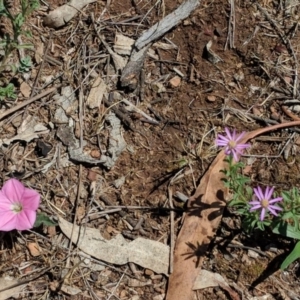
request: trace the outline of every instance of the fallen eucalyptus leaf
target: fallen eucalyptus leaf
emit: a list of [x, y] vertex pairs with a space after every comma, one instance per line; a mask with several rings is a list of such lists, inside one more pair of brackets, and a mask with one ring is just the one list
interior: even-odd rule
[[59, 220], [59, 225], [64, 234], [69, 238], [72, 236], [72, 242], [78, 246], [80, 250], [100, 260], [117, 265], [122, 265], [131, 262], [135, 263], [145, 268], [150, 269], [157, 273], [162, 273], [168, 276], [169, 264], [169, 254], [170, 250], [168, 246], [162, 243], [140, 237], [130, 242], [124, 239], [122, 235], [118, 234], [108, 241], [103, 237], [98, 229], [92, 228], [80, 227], [76, 225], [74, 227], [73, 236], [72, 231], [73, 224], [68, 222], [60, 217]]

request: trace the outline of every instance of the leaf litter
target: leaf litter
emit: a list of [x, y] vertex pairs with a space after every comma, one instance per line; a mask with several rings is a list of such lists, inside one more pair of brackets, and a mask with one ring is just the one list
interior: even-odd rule
[[[43, 172], [47, 173], [47, 184], [51, 185], [51, 193], [55, 191], [55, 197], [51, 198], [53, 204], [49, 205], [51, 207], [51, 212], [54, 206], [54, 211], [60, 211], [62, 215], [68, 215], [71, 218], [69, 212], [75, 208], [71, 206], [69, 207], [63, 206], [61, 207], [61, 202], [56, 199], [62, 197], [62, 190], [65, 196], [69, 194], [73, 196], [74, 181], [76, 186], [75, 176], [72, 179], [70, 174], [71, 174], [75, 167], [75, 165], [70, 162], [70, 158], [77, 163], [90, 164], [96, 166], [102, 165], [113, 171], [108, 176], [117, 175], [115, 174], [116, 170], [120, 169], [128, 172], [125, 177], [132, 179], [130, 172], [136, 172], [138, 178], [138, 185], [140, 188], [142, 190], [147, 182], [147, 176], [151, 176], [156, 171], [157, 165], [156, 162], [163, 162], [170, 159], [170, 156], [166, 157], [160, 160], [156, 156], [154, 162], [151, 172], [148, 173], [145, 179], [143, 177], [138, 177], [140, 174], [138, 169], [138, 172], [136, 172], [137, 169], [132, 171], [132, 166], [130, 166], [130, 171], [127, 164], [123, 160], [122, 154], [123, 156], [129, 155], [126, 153], [125, 148], [126, 147], [125, 139], [124, 140], [118, 138], [123, 137], [122, 127], [119, 120], [115, 127], [112, 125], [115, 124], [110, 117], [115, 118], [115, 116], [112, 115], [106, 119], [107, 130], [110, 126], [115, 128], [116, 135], [113, 134], [109, 135], [108, 142], [103, 142], [111, 151], [104, 150], [103, 148], [101, 149], [106, 155], [104, 160], [95, 159], [90, 156], [90, 151], [88, 147], [90, 141], [85, 135], [86, 140], [73, 133], [76, 130], [77, 114], [79, 113], [76, 110], [78, 106], [78, 101], [76, 100], [74, 107], [76, 109], [72, 111], [72, 104], [64, 106], [63, 102], [57, 103], [60, 109], [55, 121], [64, 121], [60, 123], [65, 123], [62, 126], [57, 122], [56, 125], [59, 127], [57, 136], [60, 136], [61, 140], [67, 148], [67, 151], [62, 156], [60, 152], [62, 148], [59, 142], [57, 142], [55, 154], [52, 157], [49, 157], [50, 161], [48, 163], [43, 162]], [[224, 168], [223, 159], [224, 157], [222, 153], [220, 153], [211, 165], [207, 173], [204, 176], [194, 195], [189, 200], [188, 208], [184, 218], [184, 224], [178, 238], [176, 249], [177, 253], [175, 252], [175, 260], [174, 265], [176, 270], [177, 265], [180, 265], [182, 257], [178, 257], [178, 252], [182, 251], [183, 249], [180, 249], [180, 242], [187, 242], [184, 249], [188, 251], [184, 253], [185, 262], [188, 262], [191, 259], [195, 267], [193, 269], [192, 263], [182, 264], [181, 267], [182, 274], [184, 274], [185, 279], [178, 283], [181, 283], [178, 285], [177, 290], [182, 287], [182, 284], [187, 284], [183, 287], [182, 291], [189, 289], [191, 287], [191, 282], [193, 281], [202, 262], [201, 254], [204, 254], [206, 246], [210, 243], [214, 236], [222, 215], [222, 210], [228, 199], [227, 191], [220, 184], [221, 179], [219, 172], [220, 169]], [[170, 90], [170, 87], [164, 83], [167, 82], [166, 78], [175, 78], [173, 76], [177, 74], [188, 74], [189, 72], [188, 68], [181, 67], [170, 77], [171, 73], [170, 71], [165, 72], [169, 74], [164, 74], [164, 66], [170, 64], [170, 60], [164, 58], [165, 51], [161, 51], [158, 48], [157, 51], [153, 51], [151, 44], [153, 41], [152, 38], [157, 39], [166, 34], [164, 30], [170, 30], [170, 28], [166, 26], [161, 26], [167, 22], [173, 26], [178, 25], [175, 23], [180, 21], [180, 18], [176, 22], [171, 22], [168, 21], [170, 19], [170, 15], [165, 18], [162, 17], [150, 30], [147, 30], [142, 34], [143, 39], [136, 39], [135, 47], [142, 50], [140, 52], [136, 52], [137, 49], [133, 49], [132, 45], [135, 40], [131, 40], [130, 43], [126, 44], [129, 40], [126, 43], [121, 42], [115, 47], [111, 47], [109, 46], [113, 38], [106, 30], [105, 34], [100, 36], [100, 39], [105, 36], [106, 41], [103, 39], [106, 50], [110, 53], [114, 66], [118, 71], [122, 71], [121, 84], [124, 87], [128, 86], [130, 89], [131, 87], [136, 88], [141, 79], [139, 72], [146, 61], [149, 68], [147, 68], [148, 74], [146, 74], [146, 83], [153, 87], [156, 83], [161, 85], [161, 93], [157, 94], [150, 92], [150, 99], [152, 96], [154, 98], [158, 97], [160, 101], [167, 100], [168, 105], [159, 106], [159, 110], [162, 107], [162, 109], [158, 115], [154, 110], [153, 113], [158, 118], [160, 114], [163, 115], [163, 117], [169, 119], [171, 116], [165, 113], [172, 109], [172, 105], [175, 111], [175, 106], [177, 110], [174, 115], [177, 115], [178, 111], [183, 115], [187, 112], [183, 109], [181, 110], [183, 106], [178, 108], [176, 106], [178, 102], [175, 101], [177, 93], [174, 93], [174, 89]], [[205, 26], [209, 26], [209, 24], [205, 24], [205, 21], [202, 20], [197, 24], [197, 14], [195, 19], [190, 19], [184, 23], [184, 26], [190, 26], [192, 24], [197, 27], [197, 35], [189, 36], [189, 39], [184, 40], [189, 46], [189, 52], [188, 61], [192, 61], [194, 63], [188, 66], [191, 67], [191, 74], [187, 76], [190, 76], [192, 82], [199, 87], [196, 89], [193, 86], [190, 92], [189, 88], [184, 89], [186, 84], [188, 84], [185, 77], [179, 87], [182, 88], [182, 91], [186, 91], [186, 95], [184, 93], [181, 94], [182, 98], [179, 102], [183, 102], [183, 100], [188, 100], [185, 105], [190, 107], [191, 104], [191, 110], [194, 110], [197, 118], [201, 113], [203, 107], [196, 107], [192, 106], [192, 103], [202, 103], [202, 96], [208, 92], [207, 100], [211, 94], [209, 94], [216, 82], [219, 88], [227, 82], [223, 82], [224, 77], [218, 77], [217, 73], [212, 76], [217, 76], [211, 81], [208, 78], [206, 73], [211, 67], [207, 67], [202, 68], [202, 58], [198, 54], [200, 48], [200, 53], [202, 49], [205, 49], [205, 46], [210, 45], [211, 35], [208, 40], [202, 40], [202, 31], [199, 36], [199, 27], [201, 31]], [[227, 95], [236, 99], [240, 96], [238, 93], [242, 91], [241, 87], [247, 75], [247, 71], [245, 77], [232, 76], [234, 80], [226, 86], [226, 93], [220, 96], [220, 94], [217, 92], [215, 101], [211, 101], [214, 102], [214, 109], [217, 107], [219, 99], [225, 100], [226, 103], [228, 99], [226, 98]], [[72, 17], [76, 15], [79, 16], [80, 22], [78, 24], [80, 26], [80, 24], [85, 23], [86, 20], [84, 18], [87, 13], [79, 10], [83, 9], [83, 6], [94, 1], [70, 1], [69, 5], [75, 5], [78, 2], [82, 6], [77, 6], [77, 9], [71, 10], [68, 11], [64, 8], [67, 13], [71, 12], [73, 15], [71, 17], [65, 16], [56, 20], [63, 21], [62, 25], [56, 25], [54, 19], [52, 21], [54, 27], [67, 24], [73, 25], [70, 22]], [[221, 53], [219, 45], [222, 44], [222, 31], [215, 29], [217, 33], [214, 37], [214, 45], [212, 47], [217, 50], [214, 52], [211, 51], [211, 49], [206, 49], [213, 56], [213, 62], [218, 59], [218, 66], [222, 69], [222, 64], [226, 64], [230, 59], [226, 56], [228, 53]], [[128, 179], [125, 179], [124, 184], [117, 186], [114, 188], [119, 189], [121, 197], [115, 202], [119, 203], [120, 200], [122, 203], [123, 199], [127, 199], [127, 206], [132, 200], [134, 204], [136, 200], [140, 204], [140, 199], [134, 199], [141, 195], [142, 199], [146, 195], [137, 193], [140, 191], [136, 189], [134, 194], [134, 191], [132, 193], [135, 197], [131, 195], [131, 189], [128, 189]], [[186, 36], [182, 32], [177, 32], [176, 29], [172, 33], [173, 37], [175, 37], [175, 41], [180, 45], [180, 47], [173, 47], [174, 44], [173, 42], [171, 44], [172, 47], [162, 47], [163, 50], [174, 50], [177, 49], [176, 58], [173, 63], [180, 62], [180, 57], [184, 53], [178, 50], [184, 45], [184, 42], [176, 41], [177, 36], [180, 36], [180, 40], [186, 38], [191, 31], [189, 30], [192, 27], [180, 27], [178, 29], [186, 33]], [[159, 290], [159, 284], [154, 284], [156, 275], [151, 276], [151, 280], [147, 280], [144, 283], [139, 280], [139, 284], [131, 285], [136, 287], [138, 286], [142, 287], [142, 286], [146, 287], [152, 283], [155, 288], [155, 291], [161, 294], [154, 296], [153, 288], [149, 295], [141, 294], [142, 299], [148, 299], [147, 297], [149, 296], [149, 299], [163, 299], [164, 291], [163, 288]], [[106, 98], [104, 88], [100, 90], [90, 96], [94, 97], [92, 105], [89, 108], [93, 109], [94, 106], [94, 111], [88, 111], [88, 113], [85, 115], [88, 118], [90, 115], [92, 119], [96, 114], [94, 112], [98, 109], [101, 114], [101, 97]], [[147, 257], [139, 258], [137, 262], [128, 253], [124, 255], [127, 261], [123, 262], [119, 258], [115, 264], [118, 264], [118, 261], [121, 265], [132, 259], [137, 264], [151, 270], [150, 262], [147, 262]], [[187, 8], [188, 5], [188, 14], [186, 10], [184, 13], [188, 16], [200, 3], [199, 1], [186, 1], [178, 9], [174, 11], [174, 6], [171, 8], [168, 6], [169, 10], [174, 11], [175, 15], [183, 7]], [[64, 283], [60, 290], [69, 295], [74, 295], [83, 291], [90, 284], [86, 283], [86, 286], [81, 289]], [[150, 253], [156, 253], [162, 245], [167, 247], [165, 240], [164, 243], [155, 242], [158, 244], [154, 246], [154, 240], [144, 239], [143, 246], [141, 247], [147, 254], [148, 246], [156, 248]], [[161, 147], [159, 149], [160, 152], [167, 144], [163, 142], [174, 135], [173, 131], [170, 135], [168, 131], [168, 123], [166, 122], [166, 128], [163, 128], [162, 132], [169, 134], [165, 136], [158, 135], [158, 139]], [[150, 161], [153, 150], [148, 148], [152, 141], [147, 146], [147, 155], [143, 154], [143, 147], [140, 147], [136, 156], [139, 159], [139, 156], [142, 161], [146, 161], [147, 164], [150, 156]], [[160, 269], [154, 263], [154, 270], [157, 270], [154, 272], [165, 274], [168, 274], [168, 263], [166, 258], [169, 255], [165, 255]], [[29, 102], [19, 103], [20, 106], [17, 106], [17, 109], [7, 110], [0, 116], [3, 119], [7, 116], [18, 110], [37, 101], [32, 99]], [[109, 292], [110, 293], [108, 297], [107, 294], [103, 295], [98, 294], [98, 297], [101, 297], [111, 298], [116, 296], [121, 299], [131, 297], [121, 292], [117, 296], [115, 295], [117, 288], [111, 289]], [[158, 59], [160, 64], [161, 78], [164, 78], [162, 82], [161, 79], [152, 80], [151, 76], [153, 76], [151, 68], [154, 65], [158, 68]], [[113, 65], [110, 64], [109, 60], [106, 62], [107, 74], [100, 74], [98, 78], [104, 78], [106, 76], [105, 85], [107, 82], [110, 75], [109, 71], [113, 70]], [[65, 234], [70, 238], [70, 228], [76, 229], [81, 233], [81, 230], [88, 230], [92, 228], [81, 226], [80, 229], [76, 227], [73, 228], [73, 224], [69, 223], [66, 225], [67, 228]], [[106, 15], [107, 9], [110, 6], [110, 2], [107, 4], [107, 7], [102, 6], [101, 17], [104, 17], [101, 24], [105, 24], [106, 20], [112, 21]], [[35, 138], [27, 139], [26, 137], [19, 136], [19, 140], [27, 142], [30, 147], [34, 142], [33, 141], [40, 138], [40, 135], [33, 135]], [[50, 289], [52, 292], [56, 292], [59, 285], [58, 282], [54, 281], [49, 283]], [[124, 54], [129, 55], [130, 50], [132, 51], [131, 59], [135, 58], [126, 65], [126, 60], [118, 54]], [[51, 51], [51, 55], [55, 56], [53, 57], [52, 63], [55, 62], [55, 57], [58, 58], [54, 43]], [[109, 242], [117, 237], [119, 238], [119, 234], [110, 239], [104, 239], [102, 235], [100, 235], [100, 240], [101, 242], [107, 241], [105, 243], [111, 244]], [[231, 108], [231, 113], [236, 114], [238, 116], [246, 116], [241, 109], [235, 111]], [[266, 90], [265, 88], [259, 88], [259, 83], [256, 84], [260, 93], [260, 97], [263, 97]], [[72, 51], [67, 51], [70, 54], [68, 59], [71, 59], [73, 55], [77, 55], [75, 47], [72, 47]], [[270, 69], [262, 62], [261, 62], [262, 67], [269, 77]], [[129, 264], [136, 277], [139, 277], [140, 275], [139, 271], [134, 270], [133, 264]], [[217, 284], [220, 286], [223, 285], [223, 290], [226, 285], [217, 275], [213, 277], [220, 279]], [[71, 38], [73, 44], [81, 44], [76, 41], [76, 34], [73, 35], [73, 32], [70, 38]], [[13, 140], [7, 146], [18, 146], [18, 139]], [[193, 44], [189, 42], [189, 40], [197, 41], [197, 50], [195, 51], [193, 50]], [[53, 133], [53, 128], [50, 121], [46, 130], [52, 129], [50, 130], [50, 134]], [[62, 203], [67, 203], [68, 201], [73, 201], [72, 197], [66, 197], [66, 199], [63, 199]], [[192, 139], [188, 145], [188, 147], [194, 147], [195, 140]], [[130, 66], [130, 62], [134, 62], [134, 68], [128, 71], [128, 66]], [[206, 221], [204, 223], [197, 224], [199, 217], [201, 215], [202, 220]], [[151, 227], [160, 230], [159, 224], [152, 224]], [[171, 275], [170, 286], [174, 283], [174, 273]], [[285, 76], [284, 78], [293, 78], [291, 74], [284, 74]], [[174, 97], [167, 98], [166, 96], [169, 93], [174, 94]], [[227, 291], [234, 300], [235, 295], [228, 290]], [[144, 37], [146, 41], [145, 43], [147, 46], [143, 48], [140, 43], [144, 43]], [[69, 64], [66, 69], [64, 69], [65, 74], [68, 75]], [[214, 20], [214, 15], [208, 15], [207, 18]], [[150, 64], [147, 59], [152, 56], [153, 61]], [[78, 83], [76, 80], [72, 81], [73, 86], [76, 86]], [[79, 86], [82, 88], [85, 79], [81, 81]], [[57, 189], [57, 184], [56, 180], [59, 182], [61, 189]], [[135, 295], [129, 299], [141, 298], [139, 296]], [[220, 57], [222, 57], [222, 62], [215, 53], [220, 53]], [[112, 261], [116, 261], [113, 254], [110, 258]], [[221, 36], [217, 43], [215, 43], [215, 38]], [[152, 134], [155, 134], [155, 128], [151, 128]], [[54, 238], [61, 239], [63, 240], [62, 236], [57, 237], [55, 234]], [[64, 173], [62, 168], [68, 168], [67, 172]], [[109, 285], [108, 286], [103, 285], [106, 290], [110, 289]], [[184, 294], [182, 299], [188, 299], [186, 298], [188, 294]], [[109, 223], [109, 215], [106, 215], [106, 220]], [[248, 115], [250, 120], [253, 121], [253, 116]], [[95, 236], [99, 236], [99, 232], [94, 232]], [[199, 278], [199, 273], [197, 278], [200, 280], [203, 280], [203, 276]], [[121, 282], [120, 290], [122, 290], [122, 276], [120, 282]], [[73, 241], [80, 248], [80, 243]], [[111, 87], [110, 85], [105, 86], [105, 88], [110, 89]], [[80, 59], [78, 59], [76, 57], [77, 63], [80, 64]], [[79, 76], [76, 74], [76, 71], [73, 73], [74, 77]], [[114, 74], [111, 76], [115, 78], [119, 75]], [[193, 135], [194, 133], [190, 132], [186, 136]], [[212, 7], [213, 10], [218, 11], [215, 6]], [[208, 31], [204, 28], [204, 36]], [[143, 104], [140, 107], [145, 110], [146, 105], [144, 107]], [[199, 239], [197, 239], [197, 233], [200, 232]], [[88, 46], [92, 48], [93, 47], [93, 42]], [[226, 123], [230, 118], [227, 114]], [[138, 213], [134, 215], [137, 218], [140, 215]], [[217, 1], [215, 4], [217, 5], [222, 2]], [[56, 78], [49, 74], [49, 78]], [[256, 98], [254, 92], [251, 97]], [[263, 109], [257, 114], [259, 117]], [[55, 170], [56, 173], [54, 177], [52, 173]], [[121, 176], [113, 176], [115, 180], [116, 177], [121, 178]], [[82, 196], [81, 200], [86, 200], [86, 198]], [[96, 250], [95, 253], [89, 254], [95, 257]], [[119, 224], [114, 224], [113, 227], [119, 226]], [[99, 92], [99, 98], [97, 99], [97, 92]], [[199, 125], [199, 122], [194, 123], [196, 126]], [[129, 99], [130, 101], [135, 102], [133, 99], [135, 98]], [[221, 120], [213, 119], [212, 122]], [[114, 13], [113, 9], [111, 9], [110, 13]], [[230, 15], [230, 21], [234, 16]], [[132, 36], [131, 32], [129, 32], [128, 36]], [[42, 58], [45, 59], [46, 62], [49, 57]], [[57, 107], [51, 111], [51, 115]], [[139, 237], [133, 241], [139, 240], [138, 239], [142, 239]], [[63, 220], [61, 224], [68, 221]], [[124, 26], [116, 23], [117, 26]], [[203, 92], [203, 88], [206, 88], [206, 91]], [[126, 138], [129, 138], [126, 131]], [[255, 136], [248, 136], [249, 139]], [[106, 160], [108, 162], [108, 165], [105, 165]], [[104, 186], [104, 189], [108, 189], [107, 186]], [[153, 30], [158, 31], [153, 34]], [[172, 140], [173, 143], [176, 144], [176, 141]], [[163, 279], [159, 277], [163, 284]], [[99, 286], [99, 282], [94, 286]], [[42, 122], [43, 127], [46, 123]], [[122, 147], [118, 148], [119, 143]], [[134, 243], [125, 241], [129, 244]], [[85, 278], [83, 276], [82, 279], [84, 282]], [[114, 7], [114, 3], [112, 3], [112, 8]], [[256, 11], [256, 17], [259, 17]], [[128, 24], [125, 23], [125, 29]], [[138, 56], [135, 56], [136, 53], [139, 53]], [[235, 69], [235, 66], [232, 66], [232, 69]], [[201, 69], [201, 75], [198, 70]], [[208, 119], [205, 117], [202, 121]], [[85, 209], [82, 206], [80, 207], [83, 210]], [[126, 224], [135, 227], [135, 225]], [[202, 227], [202, 225], [206, 225], [207, 227]], [[151, 242], [148, 245], [146, 241]], [[115, 279], [112, 276], [111, 281]], [[125, 0], [123, 5], [126, 6]], [[190, 225], [190, 227], [187, 227], [186, 224]], [[124, 247], [131, 249], [129, 246]], [[101, 7], [102, 3], [98, 3]], [[91, 14], [91, 17], [93, 19], [93, 14]], [[122, 31], [124, 31], [124, 27], [122, 27]], [[246, 40], [250, 44], [250, 40]], [[67, 65], [67, 61], [63, 61]], [[89, 65], [87, 63], [84, 68]], [[198, 92], [194, 94], [194, 90]], [[95, 169], [99, 173], [99, 169]], [[148, 290], [145, 288], [143, 292]], [[179, 293], [174, 299], [180, 295]], [[198, 41], [202, 46], [199, 46]], [[233, 93], [229, 92], [232, 89]], [[252, 108], [257, 110], [257, 107]], [[281, 127], [288, 126], [287, 124]], [[143, 234], [148, 234], [144, 231]], [[65, 270], [65, 268], [62, 266], [62, 269]], [[226, 97], [223, 99], [224, 95], [226, 95]], [[80, 191], [82, 195], [84, 192]], [[139, 233], [143, 232], [141, 229]], [[122, 249], [120, 245], [117, 246]], [[87, 28], [84, 29], [85, 33]], [[229, 78], [230, 75], [226, 74]], [[103, 179], [104, 182], [107, 178]], [[165, 1], [169, 5], [168, 1]], [[60, 42], [57, 39], [56, 42]], [[164, 45], [170, 45], [165, 43]], [[292, 80], [288, 81], [292, 83]], [[190, 98], [193, 98], [192, 102]], [[136, 101], [136, 104], [138, 104], [138, 101]], [[189, 124], [189, 127], [193, 127]], [[62, 163], [63, 161], [68, 163]], [[114, 168], [116, 164], [118, 166]], [[130, 197], [126, 198], [126, 195]], [[110, 218], [114, 220], [114, 217]], [[42, 243], [38, 244], [42, 246]], [[237, 111], [241, 112], [238, 114]], [[130, 4], [130, 9], [132, 4]], [[112, 51], [113, 48], [115, 52]], [[229, 67], [226, 72], [228, 72]], [[129, 76], [124, 76], [124, 74]], [[295, 126], [290, 124], [290, 126]], [[265, 130], [266, 133], [268, 129]], [[87, 152], [85, 146], [88, 150]], [[55, 168], [57, 166], [57, 171]], [[82, 189], [85, 190], [86, 187]], [[48, 195], [48, 190], [47, 190], [47, 195]], [[94, 201], [99, 201], [94, 199]], [[150, 219], [150, 221], [155, 221]], [[262, 297], [257, 297], [257, 299]], [[164, 7], [161, 7], [164, 10]], [[92, 55], [89, 58], [94, 56]], [[209, 106], [210, 109], [212, 106]], [[175, 157], [176, 160], [178, 157]], [[57, 190], [54, 189], [54, 186]], [[188, 190], [190, 187], [187, 187]], [[63, 228], [63, 225], [60, 226]], [[105, 258], [102, 259], [105, 261]], [[68, 78], [70, 80], [71, 77]]]

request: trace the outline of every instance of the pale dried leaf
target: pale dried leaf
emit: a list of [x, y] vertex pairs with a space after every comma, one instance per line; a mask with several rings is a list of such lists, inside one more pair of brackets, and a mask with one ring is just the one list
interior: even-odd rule
[[24, 81], [23, 81], [20, 86], [20, 90], [23, 96], [27, 98], [30, 97], [31, 92], [31, 88], [29, 84]]
[[249, 300], [275, 300], [275, 298], [270, 294], [266, 294], [262, 296], [260, 296], [249, 298]]
[[114, 47], [113, 47], [115, 52], [121, 55], [128, 55], [128, 57], [131, 53], [133, 45], [135, 42], [135, 40], [118, 33], [117, 33], [115, 37]]
[[61, 287], [61, 291], [69, 295], [72, 295], [73, 296], [78, 294], [82, 292], [79, 288], [70, 286], [69, 285], [63, 284]]
[[97, 0], [71, 0], [70, 2], [66, 4], [59, 7], [53, 11], [50, 12], [44, 19], [44, 24], [47, 26], [54, 28], [58, 28], [64, 25], [70, 21], [77, 13], [81, 11], [83, 7], [87, 5], [96, 1]]
[[10, 139], [6, 139], [0, 140], [0, 144], [3, 144], [8, 145], [14, 141], [16, 140], [20, 140], [24, 141], [29, 142], [34, 139], [39, 137], [40, 134], [45, 134], [49, 133], [49, 131], [43, 124], [39, 123], [38, 122], [38, 118], [28, 115], [23, 121], [21, 125], [17, 130], [18, 134]]
[[98, 76], [95, 80], [91, 88], [89, 95], [87, 99], [87, 104], [91, 109], [95, 108], [99, 108], [102, 102], [103, 96], [104, 94], [107, 90], [107, 86], [100, 76]]
[[194, 283], [193, 290], [202, 289], [209, 287], [214, 287], [222, 285], [229, 286], [227, 282], [225, 280], [220, 274], [211, 272], [206, 270], [202, 269], [198, 275]]
[[35, 44], [35, 59], [38, 64], [41, 63], [44, 53], [44, 43], [40, 42], [42, 41], [37, 40]]
[[1, 291], [2, 290], [11, 286], [18, 283], [18, 282], [19, 281], [14, 278], [7, 276], [3, 277], [0, 277], [0, 296], [0, 300], [5, 300], [11, 297], [18, 297], [19, 294], [25, 286], [25, 284], [9, 289], [10, 290]]
[[[169, 264], [169, 246], [159, 242], [146, 239], [140, 237], [130, 242], [126, 241], [122, 235], [118, 234], [110, 240], [106, 240], [100, 233], [98, 229], [81, 227], [75, 225], [72, 238], [72, 242], [77, 244], [78, 247], [84, 252], [100, 260], [117, 265], [122, 265], [131, 262], [135, 263], [141, 266], [152, 270], [157, 273], [168, 274]], [[69, 238], [71, 238], [73, 224], [68, 222], [62, 218], [59, 218], [59, 224], [62, 231]]]
[[172, 87], [174, 88], [179, 86], [181, 83], [181, 78], [179, 76], [175, 76], [169, 80], [169, 82], [171, 86]]

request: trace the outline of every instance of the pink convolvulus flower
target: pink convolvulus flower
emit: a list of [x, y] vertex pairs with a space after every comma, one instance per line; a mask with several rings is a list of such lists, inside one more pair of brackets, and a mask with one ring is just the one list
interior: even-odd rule
[[218, 136], [216, 140], [216, 146], [223, 147], [224, 147], [224, 151], [226, 155], [232, 155], [235, 161], [239, 161], [239, 156], [242, 155], [244, 149], [250, 147], [250, 144], [246, 144], [240, 143], [241, 139], [245, 136], [245, 131], [238, 135], [238, 133], [237, 135], [235, 128], [231, 134], [230, 130], [226, 127], [225, 126], [225, 131], [227, 135], [225, 136], [218, 134]]
[[40, 197], [39, 193], [34, 190], [25, 187], [22, 183], [15, 179], [9, 179], [3, 186], [2, 190], [0, 190], [0, 231], [9, 231], [14, 229], [21, 230], [27, 230], [32, 228], [35, 222], [36, 218], [36, 211], [38, 208], [40, 201]]
[[282, 211], [282, 208], [272, 204], [283, 200], [283, 197], [279, 197], [271, 199], [274, 189], [274, 187], [271, 187], [267, 186], [264, 192], [262, 191], [261, 187], [258, 187], [253, 189], [255, 194], [254, 197], [258, 200], [254, 200], [248, 203], [253, 207], [249, 211], [253, 211], [261, 208], [260, 221], [263, 221], [265, 217], [267, 211], [276, 216], [278, 215], [276, 211]]

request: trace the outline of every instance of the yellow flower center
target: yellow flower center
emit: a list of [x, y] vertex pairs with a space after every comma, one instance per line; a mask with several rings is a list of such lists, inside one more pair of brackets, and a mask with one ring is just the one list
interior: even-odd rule
[[228, 145], [230, 149], [234, 149], [236, 146], [236, 142], [232, 140], [230, 141], [229, 141]]
[[21, 203], [14, 203], [12, 206], [12, 211], [16, 213], [18, 213], [22, 211], [23, 209], [23, 207]]
[[261, 205], [263, 208], [267, 208], [269, 205], [269, 201], [267, 199], [263, 199], [262, 201], [261, 199]]

